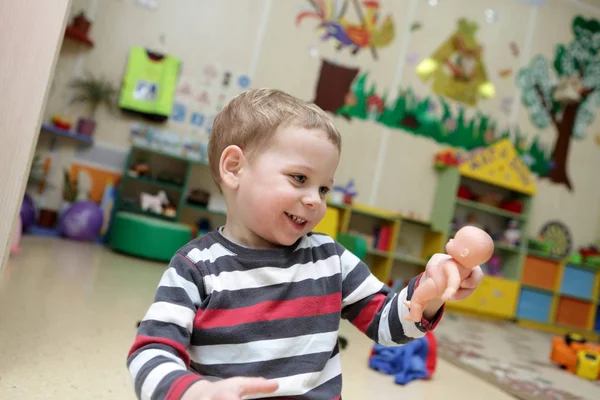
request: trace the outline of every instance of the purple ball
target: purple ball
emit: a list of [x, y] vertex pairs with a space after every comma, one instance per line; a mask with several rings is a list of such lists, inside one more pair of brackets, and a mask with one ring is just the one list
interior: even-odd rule
[[85, 241], [93, 240], [97, 238], [103, 225], [103, 211], [97, 204], [91, 201], [80, 201], [72, 204], [64, 213], [60, 222], [60, 233], [71, 239]]
[[25, 194], [22, 204], [20, 212], [20, 216], [22, 221], [22, 228], [24, 232], [26, 231], [35, 224], [36, 216], [36, 212], [33, 200], [28, 194]]

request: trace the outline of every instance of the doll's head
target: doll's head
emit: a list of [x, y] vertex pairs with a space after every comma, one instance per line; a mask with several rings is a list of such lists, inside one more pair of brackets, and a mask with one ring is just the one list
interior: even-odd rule
[[474, 268], [479, 265], [486, 263], [492, 256], [494, 251], [494, 243], [491, 237], [482, 229], [472, 226], [466, 226], [457, 231], [453, 239], [450, 239], [446, 246], [446, 252], [464, 267], [469, 268]]

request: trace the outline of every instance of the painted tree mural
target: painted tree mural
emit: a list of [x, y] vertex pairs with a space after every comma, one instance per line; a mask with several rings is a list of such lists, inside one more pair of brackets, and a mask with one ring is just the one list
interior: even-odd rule
[[593, 120], [595, 109], [600, 103], [600, 56], [598, 52], [600, 45], [600, 21], [593, 19], [587, 20], [582, 17], [576, 17], [572, 24], [574, 39], [570, 44], [557, 44], [552, 65], [542, 56], [535, 56], [528, 66], [520, 70], [517, 77], [517, 84], [522, 90], [522, 103], [527, 107], [533, 124], [541, 130], [551, 125], [556, 133], [556, 139], [551, 156], [552, 160], [551, 170], [544, 176], [555, 183], [563, 184], [572, 191], [573, 187], [568, 172], [568, 159], [571, 139], [580, 139], [586, 136], [588, 127]]

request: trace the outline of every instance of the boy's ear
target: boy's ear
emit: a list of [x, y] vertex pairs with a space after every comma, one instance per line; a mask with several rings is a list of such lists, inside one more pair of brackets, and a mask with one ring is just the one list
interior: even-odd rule
[[231, 189], [237, 189], [239, 182], [239, 175], [246, 161], [244, 154], [240, 147], [235, 145], [230, 145], [222, 152], [219, 165], [220, 175], [222, 181], [222, 185]]

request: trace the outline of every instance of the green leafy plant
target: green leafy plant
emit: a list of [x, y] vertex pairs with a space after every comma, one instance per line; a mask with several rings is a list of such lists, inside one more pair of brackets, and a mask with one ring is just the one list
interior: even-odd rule
[[77, 197], [77, 180], [72, 180], [67, 169], [65, 169], [63, 173], [63, 199], [68, 202], [74, 202]]
[[88, 72], [87, 72], [84, 77], [74, 79], [70, 86], [75, 90], [75, 94], [71, 101], [72, 104], [82, 103], [88, 105], [90, 113], [90, 118], [94, 119], [96, 112], [100, 105], [104, 105], [108, 110], [112, 110], [115, 104], [116, 95], [118, 94], [118, 90], [111, 81], [103, 77], [97, 77]]

